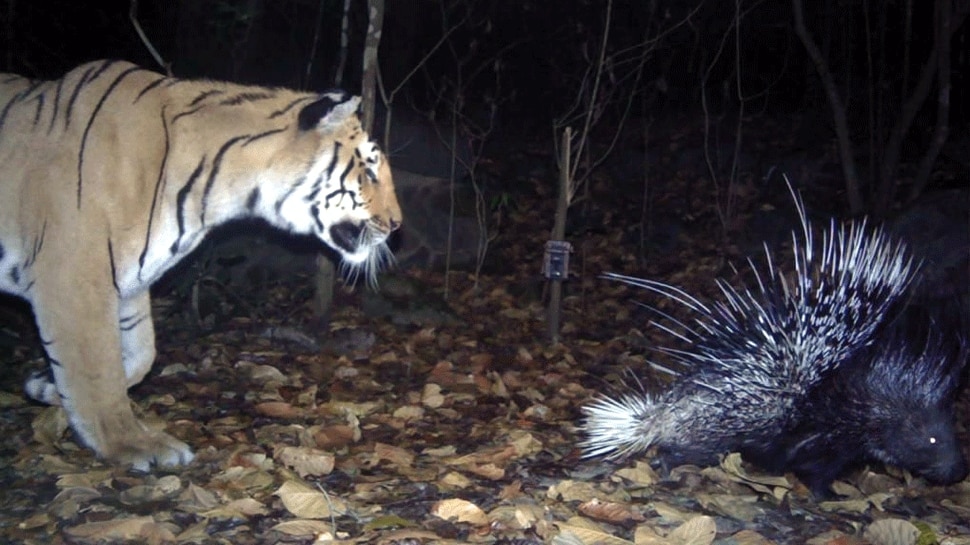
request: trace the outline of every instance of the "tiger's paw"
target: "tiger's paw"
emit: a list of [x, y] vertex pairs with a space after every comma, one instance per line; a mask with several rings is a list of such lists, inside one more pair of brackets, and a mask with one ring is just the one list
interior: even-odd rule
[[111, 462], [121, 465], [126, 465], [139, 472], [149, 472], [154, 467], [175, 467], [190, 464], [195, 457], [188, 445], [163, 432], [150, 430], [141, 425], [142, 429], [135, 433], [126, 434], [124, 438], [113, 441], [104, 449], [99, 449], [102, 457]]

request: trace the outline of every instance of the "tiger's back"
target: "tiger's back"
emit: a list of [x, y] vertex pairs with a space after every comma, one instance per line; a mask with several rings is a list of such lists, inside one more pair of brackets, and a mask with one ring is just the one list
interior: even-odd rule
[[182, 442], [143, 427], [129, 412], [126, 388], [142, 379], [155, 356], [147, 287], [198, 245], [212, 227], [240, 217], [259, 217], [286, 231], [314, 235], [340, 253], [345, 262], [372, 275], [389, 255], [384, 241], [402, 221], [386, 159], [363, 131], [356, 113], [359, 100], [339, 92], [320, 94], [167, 77], [124, 62], [102, 61], [83, 65], [56, 81], [32, 81], [16, 76], [0, 75], [0, 289], [23, 297], [31, 303], [51, 362], [52, 377], [34, 377], [27, 383], [27, 393], [43, 402], [63, 404], [78, 435], [102, 456], [144, 469], [154, 464], [172, 465], [189, 461], [192, 453]]

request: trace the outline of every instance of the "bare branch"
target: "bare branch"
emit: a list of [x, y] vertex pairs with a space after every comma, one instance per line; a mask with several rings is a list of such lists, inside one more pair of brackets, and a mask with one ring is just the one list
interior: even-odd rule
[[166, 63], [146, 35], [137, 18], [138, 4], [138, 0], [130, 0], [129, 15], [129, 19], [139, 37], [152, 56], [162, 69], [166, 71], [167, 75], [172, 76], [170, 63]]
[[349, 44], [349, 22], [350, 16], [351, 0], [344, 0], [344, 4], [342, 17], [341, 36], [341, 45], [339, 57], [339, 61], [336, 76], [336, 80], [337, 86], [341, 84], [343, 74], [347, 60]]
[[[317, 16], [315, 21], [313, 39], [309, 55], [307, 61], [304, 79], [302, 86], [305, 90], [310, 84], [310, 80], [312, 71], [312, 67], [314, 63], [320, 35], [322, 18], [325, 0], [320, 0], [318, 5]], [[346, 44], [342, 38], [340, 54], [341, 63], [346, 59]], [[343, 71], [343, 65], [341, 64], [337, 71], [338, 79]], [[336, 83], [339, 87], [339, 78]]]
[[908, 196], [909, 201], [919, 196], [929, 181], [932, 169], [949, 134], [949, 119], [951, 86], [950, 69], [950, 39], [956, 28], [960, 26], [967, 13], [952, 13], [949, 0], [936, 0], [936, 27], [935, 50], [940, 51], [936, 62], [937, 74], [937, 104], [936, 123], [933, 136], [929, 146], [920, 163], [917, 174]]
[[834, 78], [821, 52], [806, 28], [804, 18], [802, 0], [791, 0], [794, 13], [795, 31], [816, 69], [826, 94], [832, 113], [838, 142], [842, 168], [845, 180], [850, 209], [854, 213], [860, 213], [864, 206], [859, 184], [855, 162], [852, 152], [852, 146], [845, 107], [836, 85]]

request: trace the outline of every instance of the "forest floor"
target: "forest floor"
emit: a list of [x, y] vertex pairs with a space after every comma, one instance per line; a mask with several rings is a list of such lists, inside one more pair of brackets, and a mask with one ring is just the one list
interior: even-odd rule
[[[193, 446], [197, 459], [186, 468], [141, 474], [105, 465], [76, 443], [60, 410], [31, 403], [22, 396], [22, 377], [44, 364], [29, 313], [0, 305], [0, 435], [0, 543], [48, 544], [145, 543], [237, 544], [306, 543], [382, 544], [459, 543], [595, 545], [811, 543], [815, 544], [910, 543], [889, 537], [919, 530], [947, 544], [970, 544], [970, 481], [937, 488], [881, 465], [862, 469], [835, 483], [840, 501], [816, 502], [795, 477], [771, 475], [728, 456], [719, 467], [654, 468], [646, 457], [617, 462], [581, 459], [581, 406], [634, 373], [650, 387], [662, 387], [649, 373], [647, 347], [671, 342], [636, 303], [642, 301], [676, 315], [675, 305], [598, 276], [605, 271], [644, 276], [677, 285], [701, 299], [716, 296], [713, 278], [730, 274], [729, 262], [740, 263], [755, 243], [724, 244], [713, 203], [693, 174], [676, 173], [650, 193], [654, 218], [678, 217], [676, 229], [657, 224], [640, 252], [641, 195], [616, 194], [608, 177], [591, 180], [593, 206], [568, 236], [575, 249], [565, 287], [560, 342], [552, 345], [547, 331], [545, 283], [540, 274], [543, 247], [552, 224], [555, 174], [549, 169], [519, 173], [510, 185], [520, 187], [492, 211], [496, 237], [481, 275], [465, 271], [445, 273], [404, 267], [384, 277], [380, 293], [338, 286], [335, 306], [325, 326], [312, 317], [310, 279], [304, 275], [270, 278], [242, 288], [199, 275], [195, 307], [190, 289], [169, 289], [154, 298], [159, 354], [150, 377], [129, 392], [142, 416]], [[965, 390], [958, 404], [963, 444], [967, 444], [970, 396]], [[739, 218], [761, 205], [753, 194], [745, 194]]]

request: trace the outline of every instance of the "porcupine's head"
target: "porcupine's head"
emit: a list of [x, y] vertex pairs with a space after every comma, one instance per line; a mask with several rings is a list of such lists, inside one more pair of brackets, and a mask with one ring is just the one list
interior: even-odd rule
[[947, 350], [938, 335], [929, 335], [921, 352], [917, 354], [902, 341], [891, 339], [882, 347], [874, 349], [875, 355], [868, 366], [849, 374], [848, 380], [858, 381], [855, 391], [861, 403], [857, 403], [865, 412], [865, 422], [860, 439], [869, 457], [910, 471], [936, 484], [949, 484], [963, 480], [970, 472], [956, 433], [954, 410], [954, 398], [967, 352], [964, 344]]

